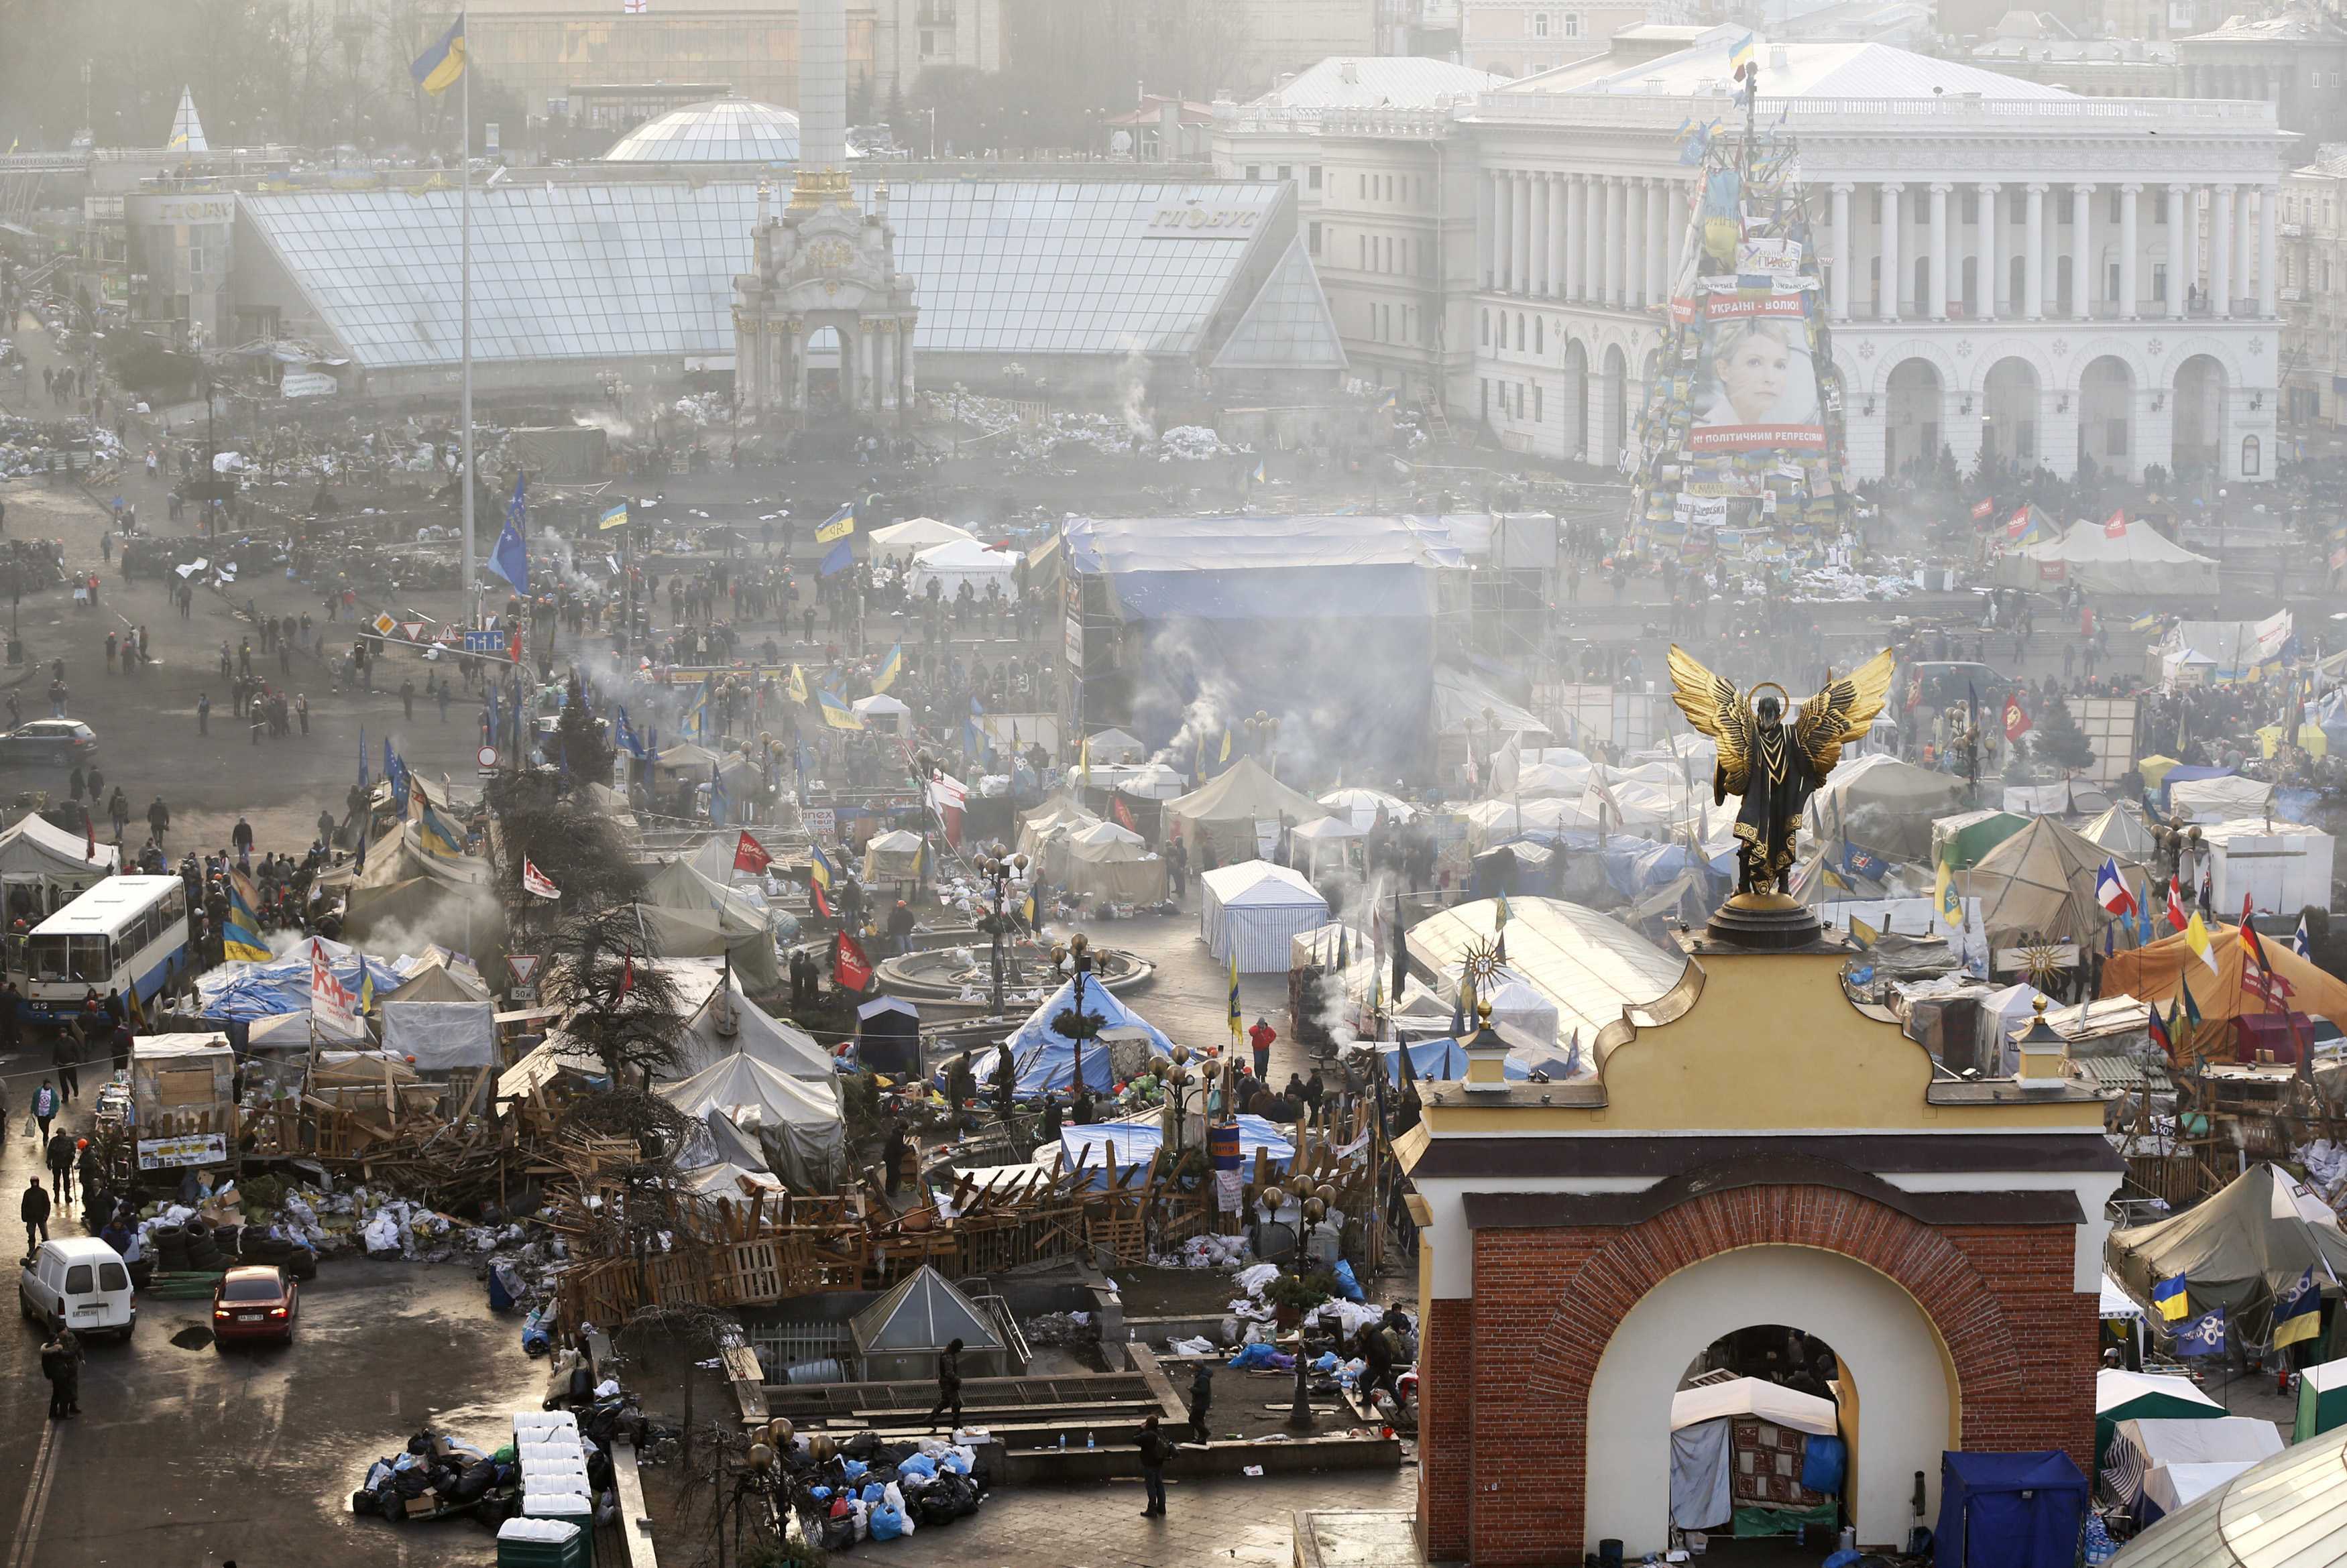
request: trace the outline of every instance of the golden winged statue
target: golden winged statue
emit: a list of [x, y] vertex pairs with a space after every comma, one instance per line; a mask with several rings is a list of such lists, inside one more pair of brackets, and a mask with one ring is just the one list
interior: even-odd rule
[[1782, 721], [1784, 689], [1769, 681], [1742, 692], [1674, 644], [1668, 660], [1676, 703], [1695, 728], [1717, 742], [1717, 763], [1714, 779], [1716, 805], [1733, 794], [1742, 799], [1734, 832], [1739, 843], [1739, 894], [1782, 891], [1793, 860], [1793, 843], [1804, 805], [1837, 764], [1843, 742], [1864, 734], [1882, 707], [1893, 677], [1895, 657], [1887, 648], [1802, 704], [1799, 716], [1788, 728]]

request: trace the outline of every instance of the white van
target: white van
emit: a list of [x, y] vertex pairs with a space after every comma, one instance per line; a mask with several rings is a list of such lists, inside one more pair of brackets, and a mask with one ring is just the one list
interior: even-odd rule
[[128, 1339], [135, 1327], [137, 1315], [128, 1271], [121, 1257], [103, 1240], [87, 1237], [59, 1238], [44, 1243], [21, 1269], [19, 1293], [23, 1316], [39, 1321], [51, 1331], [68, 1327], [79, 1336], [110, 1331]]

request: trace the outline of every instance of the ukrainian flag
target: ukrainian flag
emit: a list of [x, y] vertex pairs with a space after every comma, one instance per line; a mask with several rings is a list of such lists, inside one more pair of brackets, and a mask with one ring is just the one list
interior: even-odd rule
[[1235, 947], [1229, 960], [1228, 986], [1228, 1025], [1235, 1043], [1241, 1037], [1242, 1019], [1239, 980]]
[[689, 735], [698, 740], [704, 738], [707, 687], [702, 687], [697, 691], [680, 719], [679, 731], [681, 735]]
[[1729, 62], [1731, 76], [1740, 80], [1743, 73], [1755, 63], [1756, 37], [1748, 32], [1731, 49]]
[[810, 883], [827, 890], [834, 885], [834, 871], [828, 860], [820, 848], [810, 845]]
[[892, 647], [876, 672], [873, 683], [874, 693], [886, 693], [901, 674], [902, 661], [901, 643]]
[[429, 859], [459, 859], [464, 853], [464, 835], [449, 824], [434, 808], [419, 785], [412, 789], [412, 801], [416, 812], [416, 842], [418, 850]]
[[865, 722], [846, 702], [826, 691], [818, 691], [817, 702], [826, 724], [832, 728], [845, 730], [860, 731], [866, 728]]
[[461, 11], [448, 31], [411, 65], [411, 76], [426, 94], [437, 97], [457, 82], [464, 73], [466, 61], [466, 20]]
[[815, 532], [815, 540], [820, 544], [828, 544], [850, 535], [855, 531], [856, 516], [853, 504], [844, 504]]
[[2152, 1304], [2163, 1319], [2171, 1322], [2179, 1320], [2189, 1315], [2187, 1276], [2180, 1274], [2173, 1278], [2157, 1281], [2151, 1289]]
[[599, 531], [624, 526], [630, 521], [630, 511], [629, 503], [623, 500], [607, 508], [600, 514], [598, 523]]
[[223, 957], [227, 961], [265, 962], [273, 956], [258, 933], [260, 922], [254, 909], [252, 888], [245, 876], [232, 872], [229, 879], [229, 908], [222, 923]]
[[808, 687], [802, 667], [794, 663], [791, 667], [786, 693], [789, 700], [802, 704], [808, 700]]

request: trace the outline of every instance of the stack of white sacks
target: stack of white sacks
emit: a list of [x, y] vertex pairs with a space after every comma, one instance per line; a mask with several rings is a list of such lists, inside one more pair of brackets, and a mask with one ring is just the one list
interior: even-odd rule
[[569, 1411], [517, 1412], [513, 1419], [514, 1441], [521, 1474], [524, 1517], [568, 1521], [584, 1529], [592, 1529], [594, 1505], [587, 1469], [586, 1452], [576, 1416]]

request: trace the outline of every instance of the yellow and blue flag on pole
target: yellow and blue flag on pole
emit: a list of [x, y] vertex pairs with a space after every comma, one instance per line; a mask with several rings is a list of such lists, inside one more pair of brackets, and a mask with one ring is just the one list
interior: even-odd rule
[[892, 647], [876, 671], [872, 683], [875, 694], [887, 692], [901, 674], [902, 665], [902, 650], [900, 643]]
[[433, 807], [419, 782], [410, 790], [416, 817], [416, 841], [419, 851], [428, 858], [445, 860], [460, 858], [464, 852], [464, 838], [461, 830], [452, 827]]
[[466, 18], [461, 11], [447, 32], [411, 64], [411, 77], [426, 93], [437, 97], [463, 76], [466, 61]]
[[231, 872], [229, 878], [229, 908], [223, 918], [221, 932], [223, 957], [226, 961], [266, 962], [273, 956], [259, 934], [260, 921], [254, 910], [253, 891], [248, 880], [241, 873]]
[[1233, 1038], [1235, 1049], [1241, 1036], [1242, 1015], [1240, 999], [1239, 974], [1235, 947], [1229, 960], [1228, 975], [1228, 1025]]
[[808, 687], [802, 667], [794, 663], [791, 668], [785, 693], [789, 700], [803, 704], [808, 700]]
[[818, 706], [827, 725], [832, 728], [845, 730], [860, 731], [866, 728], [865, 721], [847, 702], [829, 692], [819, 690], [816, 694]]
[[2277, 1350], [2289, 1344], [2314, 1337], [2321, 1329], [2321, 1290], [2314, 1280], [2311, 1265], [2301, 1278], [2277, 1298], [2272, 1315], [2272, 1345]]
[[846, 537], [856, 530], [856, 515], [853, 504], [841, 505], [829, 519], [816, 528], [815, 538], [816, 543], [826, 544]]
[[628, 501], [622, 500], [609, 506], [599, 515], [598, 530], [606, 530], [625, 525], [630, 520], [630, 504]]
[[1747, 32], [1731, 49], [1729, 62], [1731, 76], [1740, 81], [1756, 62], [1756, 36]]
[[1935, 911], [1941, 923], [1952, 930], [1961, 928], [1965, 924], [1962, 901], [1953, 884], [1952, 870], [1943, 859], [1938, 865], [1935, 880]]
[[2170, 1322], [2178, 1321], [2189, 1315], [2187, 1277], [2181, 1273], [2172, 1278], [2159, 1280], [2153, 1285], [2151, 1291], [2152, 1304], [2162, 1319]]

